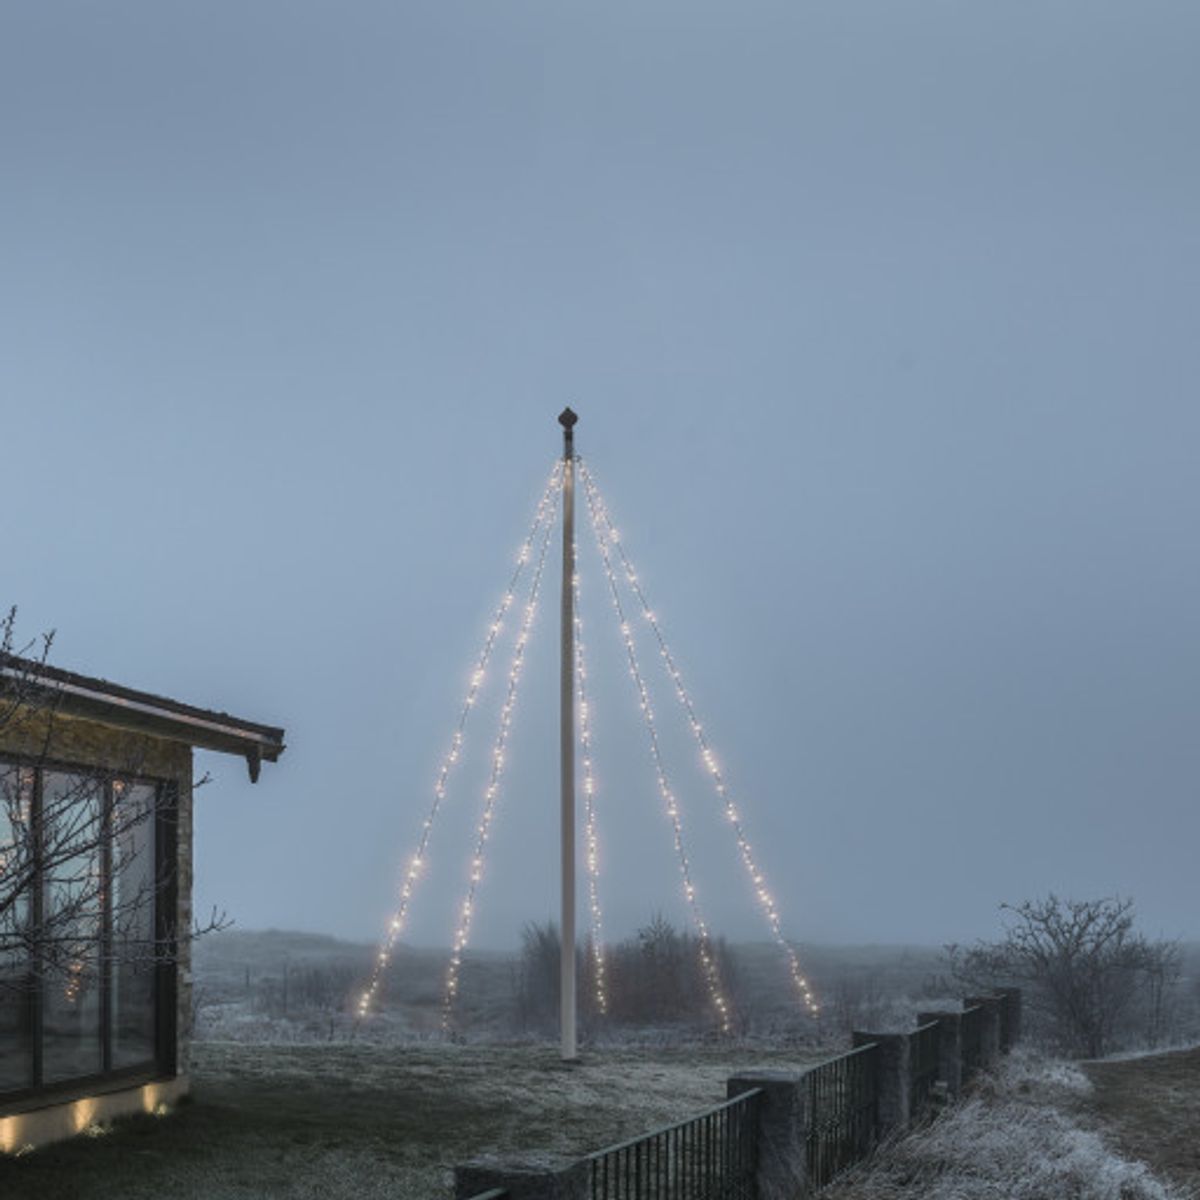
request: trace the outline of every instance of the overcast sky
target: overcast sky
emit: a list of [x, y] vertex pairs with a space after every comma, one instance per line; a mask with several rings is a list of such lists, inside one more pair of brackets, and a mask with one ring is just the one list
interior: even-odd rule
[[[998, 904], [1044, 893], [1133, 895], [1150, 932], [1200, 936], [1200, 471], [1199, 6], [1164, 2], [546, 3], [266, 0], [13, 3], [0, 10], [0, 432], [4, 469], [0, 604], [18, 603], [25, 634], [57, 628], [57, 664], [287, 728], [288, 752], [251, 788], [242, 762], [200, 755], [215, 781], [197, 798], [197, 903], [226, 909], [242, 927], [294, 927], [370, 939], [383, 928], [486, 626], [561, 440], [554, 417], [567, 402], [582, 415], [577, 433], [683, 669], [792, 935], [818, 941], [958, 941], [996, 931]], [[580, 559], [597, 703], [594, 707], [606, 922], [622, 935], [659, 910], [683, 921], [677, 864], [595, 557]], [[518, 706], [473, 938], [499, 946], [556, 908], [556, 542]], [[738, 938], [763, 936], [733, 845], [643, 640], [701, 897], [714, 926]], [[502, 648], [434, 838], [410, 933], [420, 943], [449, 942], [509, 650]]]

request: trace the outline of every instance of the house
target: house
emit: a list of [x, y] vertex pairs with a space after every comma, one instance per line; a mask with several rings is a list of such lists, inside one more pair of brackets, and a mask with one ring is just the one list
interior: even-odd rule
[[255, 781], [263, 761], [275, 762], [284, 748], [285, 731], [8, 655], [0, 656], [0, 1151], [11, 1153], [77, 1133], [116, 1116], [169, 1109], [188, 1089], [188, 1053], [191, 1017], [192, 761], [194, 747], [243, 756]]

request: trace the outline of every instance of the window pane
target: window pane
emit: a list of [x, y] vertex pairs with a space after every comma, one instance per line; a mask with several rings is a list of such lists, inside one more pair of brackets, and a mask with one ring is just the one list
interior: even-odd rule
[[155, 902], [154, 817], [157, 788], [150, 785], [124, 785], [119, 782], [114, 785], [113, 841], [112, 1066], [131, 1066], [155, 1059]]
[[28, 941], [30, 909], [28, 888], [21, 887], [30, 866], [29, 820], [32, 795], [32, 772], [0, 763], [0, 1093], [32, 1086], [32, 976], [29, 968]]
[[43, 999], [43, 1081], [54, 1082], [102, 1071], [100, 973], [103, 890], [102, 864], [104, 789], [100, 782], [86, 776], [47, 771], [43, 773], [42, 826], [44, 832], [45, 918], [38, 944], [42, 954]]

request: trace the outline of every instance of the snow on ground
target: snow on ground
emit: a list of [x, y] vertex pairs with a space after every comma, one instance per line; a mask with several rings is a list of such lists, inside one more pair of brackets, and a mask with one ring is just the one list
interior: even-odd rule
[[295, 1200], [436, 1200], [451, 1197], [453, 1166], [483, 1154], [522, 1158], [549, 1154], [574, 1157], [683, 1118], [723, 1100], [727, 1076], [745, 1068], [805, 1069], [821, 1052], [710, 1044], [607, 1047], [586, 1051], [579, 1065], [562, 1065], [555, 1046], [544, 1043], [493, 1045], [433, 1042], [386, 1046], [346, 1042], [275, 1045], [203, 1041], [194, 1045], [194, 1101], [169, 1119], [145, 1118], [122, 1124], [109, 1136], [67, 1143], [0, 1164], [0, 1194], [7, 1200], [194, 1200], [244, 1200], [266, 1196]]

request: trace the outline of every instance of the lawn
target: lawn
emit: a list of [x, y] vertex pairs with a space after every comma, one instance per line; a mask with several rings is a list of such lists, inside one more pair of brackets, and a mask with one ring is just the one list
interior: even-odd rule
[[254, 1197], [438, 1200], [452, 1195], [452, 1167], [480, 1153], [584, 1153], [677, 1119], [724, 1099], [726, 1078], [737, 1070], [757, 1066], [798, 1070], [823, 1056], [818, 1052], [724, 1046], [608, 1048], [588, 1053], [578, 1065], [565, 1066], [551, 1045], [428, 1045], [376, 1047], [357, 1044], [265, 1046], [210, 1042], [194, 1046], [193, 1099], [171, 1117], [138, 1117], [119, 1123], [110, 1131], [0, 1162], [0, 1196], [13, 1200], [230, 1200]]

